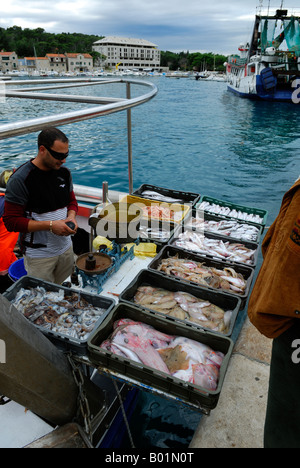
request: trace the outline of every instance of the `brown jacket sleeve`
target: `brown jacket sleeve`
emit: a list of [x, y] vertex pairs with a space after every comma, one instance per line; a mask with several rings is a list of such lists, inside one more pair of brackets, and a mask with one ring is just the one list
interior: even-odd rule
[[300, 234], [300, 226], [300, 182], [298, 182], [285, 194], [279, 214], [266, 236], [262, 246], [264, 260], [249, 300], [248, 313], [251, 322], [261, 333], [270, 338], [275, 338], [292, 326], [295, 320], [300, 318], [300, 283], [299, 279], [300, 263]]

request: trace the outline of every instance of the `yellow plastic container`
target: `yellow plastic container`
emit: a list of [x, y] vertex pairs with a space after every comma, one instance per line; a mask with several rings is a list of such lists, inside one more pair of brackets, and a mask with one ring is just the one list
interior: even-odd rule
[[142, 242], [140, 243], [134, 247], [134, 252], [135, 256], [140, 257], [149, 257], [153, 258], [156, 256], [157, 252], [157, 245], [153, 243], [150, 243]]
[[140, 242], [138, 246], [133, 243], [129, 243], [125, 245], [129, 251], [131, 247], [134, 246], [134, 255], [138, 257], [149, 257], [153, 258], [156, 256], [157, 252], [157, 245], [153, 243]]
[[107, 248], [110, 250], [114, 249], [113, 248], [113, 245], [111, 241], [106, 238], [101, 236], [97, 236], [93, 241], [93, 246], [96, 251], [100, 250], [100, 246], [102, 249]]
[[[134, 204], [140, 206], [143, 210], [143, 218], [148, 219], [153, 219], [160, 220], [168, 222], [168, 221], [177, 223], [181, 223], [181, 222], [188, 213], [191, 208], [189, 205], [184, 205], [176, 203], [170, 203], [162, 202], [154, 200], [149, 200], [145, 198], [142, 198], [131, 195], [126, 195], [121, 201], [121, 203], [126, 203], [129, 205]], [[155, 213], [157, 208], [162, 210], [166, 209], [166, 216], [155, 215], [151, 215], [151, 212], [149, 212], [152, 208]], [[170, 215], [168, 218], [168, 210]]]

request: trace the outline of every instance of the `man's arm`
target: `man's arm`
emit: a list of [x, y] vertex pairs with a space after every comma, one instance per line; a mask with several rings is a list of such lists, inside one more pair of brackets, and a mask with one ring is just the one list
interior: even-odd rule
[[78, 227], [76, 219], [76, 216], [78, 212], [78, 204], [75, 195], [74, 191], [73, 190], [70, 194], [70, 201], [67, 208], [68, 209], [67, 216], [67, 221], [71, 221], [74, 222], [75, 226], [73, 233], [77, 231]]
[[10, 232], [15, 232], [28, 233], [28, 227], [29, 219], [25, 218], [24, 208], [23, 206], [6, 201], [5, 202], [5, 208], [4, 212], [3, 219], [6, 229]]
[[[5, 211], [3, 216], [3, 220], [7, 230], [10, 232], [16, 232], [25, 233], [43, 231], [50, 231], [59, 236], [66, 236], [75, 232], [69, 228], [65, 223], [66, 220], [46, 221], [42, 221], [30, 220], [25, 217], [24, 208], [25, 207], [15, 204], [5, 201]], [[71, 216], [70, 220], [75, 220], [76, 211], [73, 216], [73, 213], [71, 209]], [[69, 218], [69, 212], [68, 214], [68, 220]]]

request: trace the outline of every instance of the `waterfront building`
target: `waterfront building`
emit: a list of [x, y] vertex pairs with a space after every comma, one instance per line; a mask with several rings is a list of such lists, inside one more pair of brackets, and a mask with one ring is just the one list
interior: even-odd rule
[[67, 67], [68, 71], [73, 73], [82, 72], [92, 72], [93, 70], [93, 58], [90, 54], [86, 53], [66, 53], [67, 61]]
[[46, 73], [50, 71], [50, 66], [49, 59], [46, 57], [26, 57], [25, 56], [24, 61], [19, 61], [20, 64], [29, 75], [35, 74], [37, 72], [42, 73]]
[[65, 54], [46, 54], [47, 59], [48, 58], [50, 65], [50, 71], [52, 72], [63, 73], [67, 72], [67, 58]]
[[0, 53], [0, 73], [5, 73], [14, 71], [18, 70], [18, 57], [16, 53], [14, 52], [4, 52], [3, 49]]
[[136, 69], [141, 70], [145, 69], [160, 70], [160, 51], [156, 45], [146, 40], [142, 39], [126, 38], [113, 36], [109, 36], [97, 41], [93, 45], [93, 50], [101, 54], [101, 61], [100, 65], [103, 67], [122, 70], [131, 69]]

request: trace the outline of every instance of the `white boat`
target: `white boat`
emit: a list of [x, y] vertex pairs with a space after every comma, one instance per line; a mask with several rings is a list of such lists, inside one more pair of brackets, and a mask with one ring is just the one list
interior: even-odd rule
[[14, 77], [18, 77], [20, 76], [20, 72], [17, 70], [14, 70], [7, 72], [8, 75]]
[[239, 55], [230, 56], [226, 65], [226, 69], [228, 85], [228, 90], [242, 97], [259, 100], [298, 103], [298, 90], [300, 74], [300, 31], [299, 24], [300, 16], [294, 11], [279, 9], [273, 11], [269, 8], [267, 12], [259, 11], [255, 18], [255, 22], [251, 42], [239, 45]]
[[173, 72], [170, 72], [165, 74], [165, 77], [170, 78], [177, 79], [184, 78], [188, 78], [190, 77], [190, 73], [188, 72], [184, 72], [177, 71]]
[[197, 73], [192, 77], [198, 81], [207, 81], [226, 82], [227, 80], [227, 78], [225, 74], [211, 71], [212, 72], [207, 71], [205, 72]]

